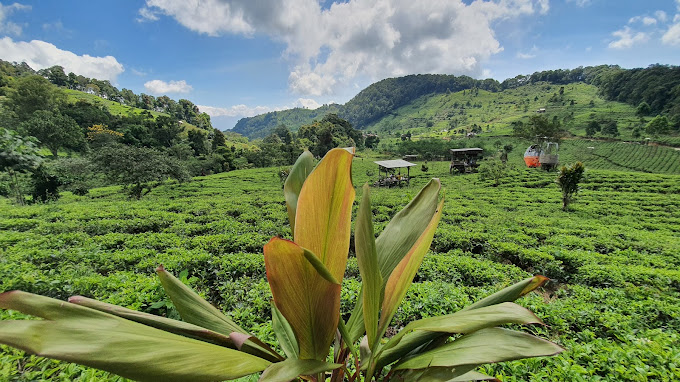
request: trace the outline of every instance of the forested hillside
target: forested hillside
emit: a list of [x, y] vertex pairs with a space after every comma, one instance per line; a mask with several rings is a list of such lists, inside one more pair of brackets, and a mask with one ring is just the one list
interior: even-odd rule
[[[275, 126], [284, 125], [295, 131], [301, 126], [310, 123], [314, 120], [323, 118], [326, 114], [337, 114], [340, 110], [340, 105], [334, 104], [329, 105], [324, 105], [314, 110], [298, 108], [280, 111], [275, 111], [259, 115], [249, 118], [243, 118], [239, 120], [233, 129], [233, 131], [253, 139], [258, 138], [263, 138], [270, 133]], [[272, 125], [272, 128], [265, 128]]]
[[[599, 100], [625, 103], [637, 109], [638, 116], [647, 117], [662, 116], [666, 118], [658, 133], [665, 134], [677, 131], [680, 121], [680, 67], [659, 65], [654, 65], [644, 69], [624, 69], [609, 64], [591, 67], [581, 67], [570, 70], [554, 70], [538, 72], [528, 75], [521, 75], [499, 82], [491, 79], [477, 80], [463, 76], [459, 77], [448, 75], [413, 75], [380, 81], [363, 90], [344, 105], [338, 105], [337, 115], [351, 122], [355, 128], [364, 129], [377, 124], [386, 118], [401, 116], [399, 108], [407, 108], [423, 102], [423, 97], [461, 92], [467, 95], [471, 90], [475, 94], [484, 91], [495, 94], [500, 103], [508, 91], [542, 84], [548, 86], [558, 85], [557, 90], [563, 85], [592, 84], [592, 88], [576, 87], [576, 89], [587, 89], [588, 94], [572, 94], [573, 99], [589, 97], [597, 104]], [[263, 136], [283, 121], [270, 117], [257, 116], [242, 119], [234, 130], [248, 136]], [[282, 122], [293, 130], [319, 116], [310, 117], [310, 110], [300, 111], [296, 109], [278, 113], [285, 113], [290, 123]], [[549, 107], [557, 98], [548, 97], [543, 104], [529, 100], [522, 103], [533, 103], [540, 108]], [[525, 117], [536, 110], [524, 110]], [[585, 126], [574, 126], [584, 131]], [[611, 103], [612, 108], [621, 108]], [[486, 110], [486, 105], [477, 108]], [[441, 109], [440, 113], [448, 111]]]

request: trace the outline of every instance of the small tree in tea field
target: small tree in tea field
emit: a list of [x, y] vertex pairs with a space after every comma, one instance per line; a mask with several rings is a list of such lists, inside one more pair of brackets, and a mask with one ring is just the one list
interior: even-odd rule
[[578, 192], [579, 188], [578, 186], [584, 175], [585, 168], [582, 162], [577, 162], [570, 167], [564, 166], [561, 167], [560, 172], [555, 182], [560, 186], [562, 193], [563, 210], [566, 211], [569, 204], [571, 202], [572, 196]]
[[0, 293], [0, 308], [17, 310], [45, 320], [0, 321], [0, 342], [39, 355], [84, 364], [137, 380], [190, 381], [219, 381], [261, 372], [260, 381], [356, 381], [415, 381], [486, 380], [494, 378], [473, 371], [479, 364], [558, 354], [563, 348], [527, 333], [496, 327], [500, 325], [542, 323], [537, 316], [512, 301], [542, 285], [547, 279], [542, 276], [531, 277], [479, 301], [456, 313], [413, 321], [389, 338], [384, 338], [391, 322], [429, 248], [443, 211], [439, 180], [433, 178], [404, 209], [396, 214], [378, 237], [374, 236], [369, 187], [364, 185], [355, 224], [355, 251], [363, 284], [356, 304], [347, 322], [340, 315], [340, 293], [350, 242], [352, 208], [355, 192], [351, 179], [352, 154], [342, 149], [333, 149], [315, 168], [312, 153], [304, 152], [293, 167], [283, 187], [293, 241], [274, 237], [263, 247], [266, 273], [273, 297], [272, 324], [281, 352], [254, 337], [160, 266], [157, 271], [163, 286], [184, 321], [163, 318], [78, 296], [69, 298], [69, 303], [20, 291]]

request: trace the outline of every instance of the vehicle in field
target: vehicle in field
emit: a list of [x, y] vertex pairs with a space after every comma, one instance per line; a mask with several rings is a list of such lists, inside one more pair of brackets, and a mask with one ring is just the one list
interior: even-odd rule
[[483, 148], [465, 148], [461, 149], [450, 149], [451, 156], [450, 173], [453, 173], [454, 169], [461, 173], [469, 173], [475, 171], [479, 165], [478, 161], [481, 159], [483, 152]]

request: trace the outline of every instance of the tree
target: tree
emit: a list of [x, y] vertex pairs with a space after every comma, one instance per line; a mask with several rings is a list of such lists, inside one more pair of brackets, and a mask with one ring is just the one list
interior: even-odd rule
[[648, 103], [643, 101], [638, 106], [636, 110], [636, 115], [640, 117], [648, 116], [651, 112], [651, 108]]
[[53, 111], [63, 106], [66, 102], [66, 95], [60, 89], [53, 85], [46, 79], [40, 76], [27, 76], [18, 78], [9, 94], [6, 103], [8, 109], [14, 112], [19, 121], [25, 121], [32, 117], [33, 113], [38, 110], [49, 111]]
[[585, 168], [582, 162], [577, 162], [570, 167], [564, 166], [561, 167], [560, 172], [555, 182], [560, 186], [562, 193], [562, 201], [563, 205], [562, 209], [566, 211], [569, 204], [571, 202], [572, 196], [578, 192], [579, 188], [578, 186], [582, 179], [585, 171]]
[[38, 148], [35, 139], [31, 137], [23, 137], [16, 132], [2, 128], [0, 128], [0, 168], [10, 175], [11, 187], [17, 202], [22, 205], [24, 204], [24, 197], [18, 179], [17, 173], [28, 172], [38, 167], [41, 163], [42, 159], [39, 155]]
[[593, 137], [596, 133], [601, 131], [601, 127], [598, 121], [594, 120], [592, 120], [588, 122], [588, 123], [585, 130], [586, 132], [586, 136], [589, 137]]
[[45, 110], [38, 110], [26, 121], [20, 125], [21, 130], [37, 138], [43, 146], [50, 150], [55, 159], [60, 148], [77, 149], [82, 148], [85, 142], [83, 132], [76, 122], [71, 117], [65, 116], [59, 113]]
[[494, 186], [498, 186], [500, 183], [500, 179], [508, 175], [508, 167], [504, 161], [494, 158], [490, 158], [481, 162], [480, 166], [478, 167], [478, 171], [480, 175], [480, 179], [485, 180], [490, 179], [494, 181]]
[[224, 133], [218, 129], [214, 129], [213, 131], [212, 148], [213, 151], [217, 150], [218, 147], [226, 146], [226, 139]]
[[617, 123], [615, 120], [609, 120], [605, 122], [604, 121], [604, 126], [603, 126], [601, 131], [603, 135], [605, 135], [609, 136], [613, 138], [619, 136], [619, 133]]
[[141, 148], [120, 144], [116, 144], [102, 148], [93, 153], [92, 159], [99, 169], [106, 174], [110, 181], [124, 185], [130, 196], [139, 199], [168, 178], [172, 178], [181, 182], [189, 180], [189, 175], [179, 161], [172, 157], [165, 156], [162, 152], [149, 148]]
[[670, 130], [670, 124], [666, 116], [656, 116], [646, 125], [645, 129], [648, 134], [655, 135], [668, 133]]
[[188, 141], [190, 145], [194, 151], [194, 155], [197, 156], [204, 155], [208, 153], [208, 147], [206, 141], [206, 134], [198, 130], [192, 129], [188, 131]]
[[379, 136], [376, 134], [368, 134], [365, 139], [365, 140], [364, 144], [366, 148], [372, 148], [370, 149], [376, 148], [380, 140]]
[[534, 140], [537, 137], [547, 137], [554, 141], [561, 139], [566, 133], [559, 122], [556, 118], [549, 120], [546, 116], [540, 115], [532, 115], [529, 119], [528, 123], [522, 123], [521, 121], [513, 122], [513, 134], [518, 137]]

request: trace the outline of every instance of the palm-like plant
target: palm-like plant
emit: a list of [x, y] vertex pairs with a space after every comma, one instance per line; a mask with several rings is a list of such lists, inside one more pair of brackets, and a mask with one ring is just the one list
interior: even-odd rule
[[531, 335], [497, 327], [504, 324], [525, 324], [542, 323], [540, 319], [512, 301], [542, 285], [547, 279], [541, 276], [532, 277], [500, 291], [454, 314], [412, 321], [391, 338], [383, 338], [430, 245], [442, 213], [443, 199], [439, 200], [440, 184], [436, 178], [430, 181], [410, 203], [392, 219], [376, 240], [373, 230], [369, 188], [364, 186], [355, 229], [356, 254], [363, 283], [359, 299], [348, 321], [344, 322], [340, 315], [340, 291], [350, 243], [351, 213], [355, 192], [351, 180], [352, 153], [335, 148], [314, 168], [313, 156], [305, 151], [297, 161], [283, 187], [294, 241], [274, 238], [264, 246], [265, 266], [273, 297], [272, 326], [285, 357], [240, 327], [160, 266], [157, 270], [162, 284], [184, 321], [168, 319], [77, 296], [66, 302], [19, 291], [0, 293], [0, 308], [17, 310], [44, 320], [0, 321], [0, 342], [40, 355], [95, 367], [137, 380], [192, 381], [220, 381], [261, 372], [260, 381], [288, 381], [300, 378], [310, 381], [375, 380], [415, 381], [457, 381], [494, 379], [473, 371], [480, 364], [555, 354], [563, 351], [559, 346]]

